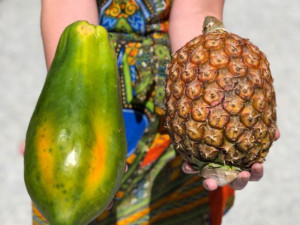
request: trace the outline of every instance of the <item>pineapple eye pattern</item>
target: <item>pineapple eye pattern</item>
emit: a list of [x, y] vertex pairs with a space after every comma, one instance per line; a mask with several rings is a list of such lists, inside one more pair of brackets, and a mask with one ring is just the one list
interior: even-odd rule
[[263, 162], [274, 139], [276, 127], [276, 106], [272, 75], [266, 57], [259, 49], [248, 40], [234, 34], [224, 31], [205, 34], [195, 38], [175, 53], [167, 69], [166, 90], [165, 101], [167, 110], [166, 115], [166, 125], [176, 149], [187, 160], [192, 162], [192, 156], [201, 161], [208, 162], [221, 161], [225, 164], [237, 166], [241, 168], [250, 168], [254, 162]]

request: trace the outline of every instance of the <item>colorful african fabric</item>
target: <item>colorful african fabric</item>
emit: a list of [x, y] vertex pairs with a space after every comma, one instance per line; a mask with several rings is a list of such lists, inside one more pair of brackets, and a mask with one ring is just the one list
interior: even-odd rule
[[[89, 225], [144, 225], [148, 224], [171, 225], [220, 225], [224, 213], [233, 205], [234, 192], [228, 185], [213, 192], [208, 192], [203, 189], [201, 178], [197, 175], [188, 175], [183, 173], [181, 169], [182, 160], [175, 152], [171, 145], [170, 139], [163, 128], [163, 107], [165, 72], [166, 65], [170, 59], [170, 52], [168, 34], [168, 18], [171, 5], [171, 0], [98, 0], [99, 12], [99, 23], [108, 30], [116, 49], [122, 92], [123, 108], [128, 146], [128, 154], [127, 163], [129, 167], [123, 178], [122, 185], [115, 198], [112, 209], [105, 211]], [[48, 224], [35, 207], [33, 207], [33, 224], [42, 225]]]

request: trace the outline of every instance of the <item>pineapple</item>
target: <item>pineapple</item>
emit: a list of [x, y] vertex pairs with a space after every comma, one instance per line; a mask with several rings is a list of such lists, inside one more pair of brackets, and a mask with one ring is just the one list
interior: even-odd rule
[[274, 140], [276, 128], [276, 103], [272, 77], [266, 56], [253, 44], [249, 40], [232, 33], [225, 31], [222, 23], [213, 17], [206, 17], [203, 27], [203, 34], [193, 39], [175, 53], [166, 70], [167, 75], [165, 88], [166, 124], [175, 149], [184, 159], [198, 169], [204, 178], [215, 177], [221, 185], [229, 184], [241, 170], [249, 170], [253, 164], [263, 162]]

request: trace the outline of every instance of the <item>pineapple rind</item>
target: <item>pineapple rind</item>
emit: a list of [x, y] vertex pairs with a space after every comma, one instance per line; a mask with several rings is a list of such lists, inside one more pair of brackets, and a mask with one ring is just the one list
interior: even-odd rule
[[253, 45], [250, 41], [235, 34], [224, 31], [218, 31], [198, 36], [189, 42], [175, 53], [167, 69], [165, 105], [166, 124], [176, 150], [180, 153], [187, 162], [193, 163], [193, 158], [202, 162], [212, 168], [219, 167], [223, 170], [236, 170], [235, 167], [246, 171], [256, 162], [261, 163], [263, 162], [274, 140], [276, 126], [276, 108], [275, 93], [273, 85], [273, 80], [265, 54], [261, 52], [257, 46]]

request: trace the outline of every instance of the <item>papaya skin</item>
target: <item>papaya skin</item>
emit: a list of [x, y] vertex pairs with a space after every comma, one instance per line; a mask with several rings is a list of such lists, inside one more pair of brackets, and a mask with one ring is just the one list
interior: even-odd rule
[[127, 150], [125, 128], [122, 111], [122, 106], [116, 55], [105, 28], [92, 25], [85, 21], [77, 21], [65, 28], [61, 36], [54, 59], [48, 73], [46, 80], [27, 130], [24, 158], [24, 179], [29, 194], [33, 202], [51, 225], [82, 225], [87, 224], [100, 214], [111, 202], [120, 185], [124, 170]]

